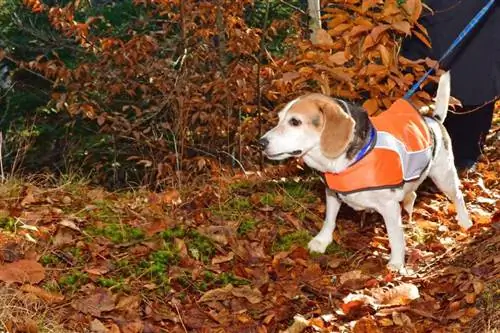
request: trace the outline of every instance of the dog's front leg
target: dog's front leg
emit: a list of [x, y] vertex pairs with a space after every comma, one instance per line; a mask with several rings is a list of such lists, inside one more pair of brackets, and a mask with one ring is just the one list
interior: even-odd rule
[[376, 209], [382, 216], [384, 220], [388, 236], [391, 251], [390, 258], [387, 268], [404, 273], [405, 255], [405, 241], [400, 206], [398, 202], [389, 202], [383, 204]]
[[311, 252], [315, 252], [324, 253], [326, 249], [333, 239], [333, 232], [335, 228], [337, 215], [339, 211], [341, 203], [335, 194], [330, 190], [326, 188], [326, 211], [325, 220], [323, 224], [322, 228], [318, 234], [308, 243], [308, 247]]

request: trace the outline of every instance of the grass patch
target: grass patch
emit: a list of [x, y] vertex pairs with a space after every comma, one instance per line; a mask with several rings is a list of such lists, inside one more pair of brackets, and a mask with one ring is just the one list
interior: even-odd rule
[[272, 247], [272, 251], [274, 252], [287, 251], [294, 245], [306, 247], [308, 242], [312, 239], [312, 237], [309, 232], [304, 230], [299, 230], [301, 231], [296, 231], [279, 237], [274, 243]]
[[325, 251], [325, 254], [330, 255], [340, 256], [344, 258], [349, 258], [352, 254], [352, 252], [343, 247], [334, 241], [332, 241], [332, 243], [328, 245], [328, 246]]
[[58, 315], [58, 311], [54, 311], [53, 307], [43, 302], [35, 300], [31, 297], [24, 297], [26, 295], [3, 285], [0, 289], [0, 314], [1, 332], [8, 332], [4, 325], [8, 323], [13, 325], [12, 332], [37, 332], [66, 333], [72, 331], [64, 329], [62, 325], [63, 319]]
[[201, 261], [205, 263], [209, 262], [211, 258], [215, 255], [216, 249], [211, 240], [207, 237], [194, 230], [185, 230], [179, 227], [174, 227], [176, 228], [169, 229], [163, 232], [162, 236], [166, 242], [172, 242], [174, 238], [183, 238], [187, 246], [189, 254], [195, 259]]
[[60, 262], [60, 259], [55, 255], [51, 254], [41, 255], [39, 262], [44, 266], [54, 266]]
[[255, 229], [258, 222], [254, 219], [252, 218], [248, 218], [250, 219], [246, 219], [241, 222], [237, 230], [238, 235], [243, 236], [247, 234]]
[[77, 271], [73, 271], [69, 273], [61, 276], [58, 280], [58, 282], [60, 289], [68, 291], [75, 291], [80, 287], [86, 283], [87, 283], [89, 279], [87, 274]]
[[145, 235], [141, 229], [122, 224], [116, 223], [111, 223], [105, 225], [101, 227], [89, 227], [84, 230], [90, 234], [96, 236], [102, 236], [110, 240], [114, 243], [118, 244], [123, 243], [144, 239]]
[[113, 278], [99, 277], [96, 282], [100, 287], [107, 288], [117, 290], [123, 290], [125, 286], [123, 279], [118, 280]]
[[2, 229], [4, 230], [12, 233], [16, 231], [17, 227], [17, 220], [11, 217], [1, 217], [0, 220], [0, 229]]

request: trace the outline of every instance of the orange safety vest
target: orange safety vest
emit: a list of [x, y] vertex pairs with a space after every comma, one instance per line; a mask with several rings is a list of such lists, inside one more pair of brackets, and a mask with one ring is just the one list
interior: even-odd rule
[[397, 187], [408, 181], [418, 179], [429, 163], [432, 157], [432, 137], [428, 127], [420, 113], [406, 99], [399, 99], [386, 111], [375, 117], [369, 118], [376, 131], [375, 143], [365, 155], [341, 172], [337, 173], [325, 172], [324, 176], [326, 183], [331, 190], [344, 194], [366, 190]]

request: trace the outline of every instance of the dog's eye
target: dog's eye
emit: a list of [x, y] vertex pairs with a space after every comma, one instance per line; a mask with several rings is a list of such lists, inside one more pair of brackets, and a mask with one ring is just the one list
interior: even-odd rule
[[289, 121], [289, 123], [290, 125], [295, 127], [301, 125], [301, 121], [295, 118], [291, 118]]

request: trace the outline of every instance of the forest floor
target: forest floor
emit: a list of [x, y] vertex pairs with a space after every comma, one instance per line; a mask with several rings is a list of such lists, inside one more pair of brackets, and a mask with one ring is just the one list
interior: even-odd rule
[[404, 215], [409, 276], [392, 275], [385, 267], [389, 251], [387, 235], [380, 216], [376, 214], [363, 215], [345, 207], [340, 212], [333, 243], [323, 256], [307, 253], [306, 244], [321, 226], [325, 209], [322, 183], [317, 179], [272, 179], [257, 175], [216, 178], [211, 184], [157, 193], [141, 190], [110, 192], [75, 180], [59, 181], [41, 180], [21, 181], [12, 179], [0, 186], [0, 332], [274, 332], [479, 332], [498, 332], [500, 328], [500, 274], [499, 149], [491, 144], [475, 172], [462, 176], [463, 190], [475, 226], [465, 233], [456, 223], [453, 206], [444, 196], [425, 187], [419, 192], [412, 223]]

